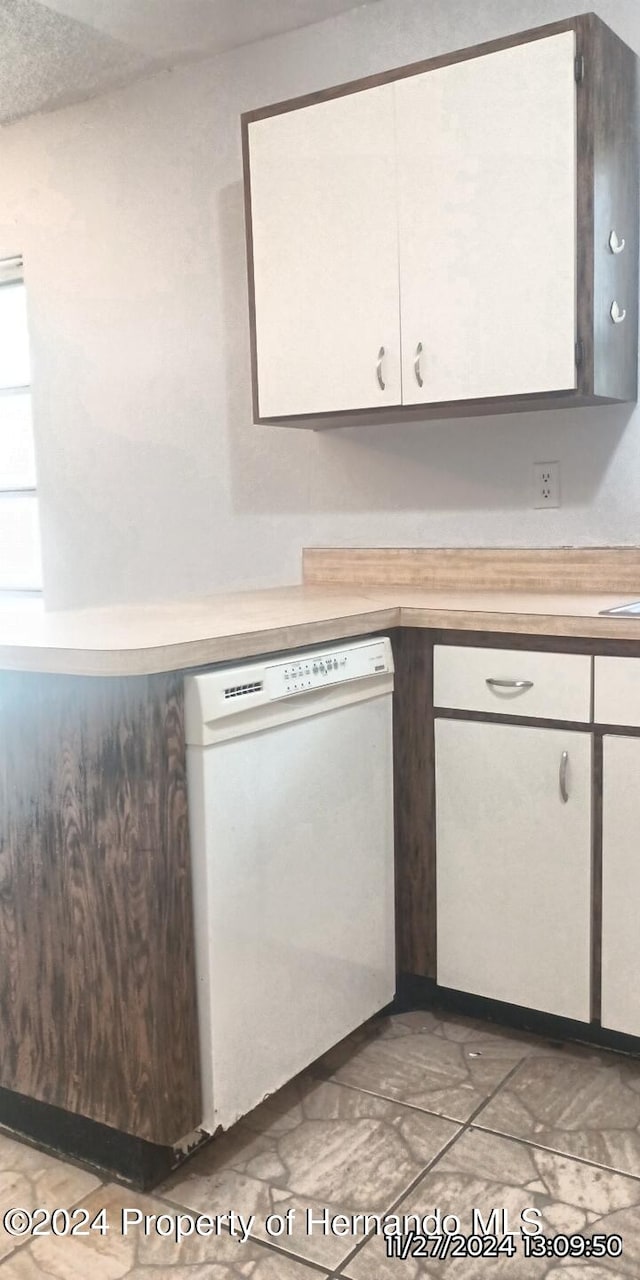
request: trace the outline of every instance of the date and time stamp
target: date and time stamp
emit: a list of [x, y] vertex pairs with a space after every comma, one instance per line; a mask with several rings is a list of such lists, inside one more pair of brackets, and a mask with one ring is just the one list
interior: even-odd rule
[[331, 1235], [359, 1239], [381, 1235], [387, 1258], [405, 1261], [419, 1258], [443, 1262], [459, 1259], [507, 1259], [602, 1260], [619, 1258], [625, 1250], [622, 1235], [610, 1233], [545, 1233], [542, 1210], [532, 1207], [523, 1209], [514, 1221], [505, 1208], [473, 1209], [465, 1222], [457, 1215], [436, 1210], [428, 1215], [333, 1214], [326, 1210], [295, 1210], [270, 1214], [258, 1224], [256, 1215], [233, 1212], [206, 1214], [174, 1210], [152, 1214], [135, 1207], [87, 1209], [28, 1209], [18, 1206], [0, 1212], [0, 1223], [5, 1234], [14, 1238], [124, 1236], [162, 1237], [178, 1245], [190, 1237], [210, 1238], [223, 1235], [235, 1237], [239, 1244], [245, 1243], [260, 1225], [262, 1235], [281, 1242], [300, 1230], [307, 1235]]
[[490, 1259], [522, 1257], [529, 1260], [534, 1258], [584, 1260], [620, 1257], [623, 1251], [622, 1236], [614, 1234], [596, 1234], [589, 1236], [578, 1234], [557, 1234], [549, 1237], [543, 1233], [522, 1232], [503, 1235], [471, 1233], [465, 1234], [458, 1233], [420, 1236], [410, 1232], [403, 1236], [386, 1236], [385, 1243], [387, 1257], [405, 1260], [420, 1258], [441, 1261], [465, 1258]]

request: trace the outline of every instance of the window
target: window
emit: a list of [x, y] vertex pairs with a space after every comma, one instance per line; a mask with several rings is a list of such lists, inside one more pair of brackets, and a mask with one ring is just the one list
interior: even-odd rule
[[31, 407], [31, 378], [25, 288], [20, 258], [0, 260], [0, 592], [40, 592], [42, 583], [35, 460]]

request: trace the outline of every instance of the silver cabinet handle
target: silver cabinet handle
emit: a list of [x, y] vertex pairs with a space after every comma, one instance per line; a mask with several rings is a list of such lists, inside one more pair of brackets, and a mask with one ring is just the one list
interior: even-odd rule
[[534, 682], [527, 680], [505, 680], [493, 678], [486, 678], [486, 684], [492, 688], [500, 688], [514, 690], [525, 690], [533, 687]]
[[416, 353], [414, 363], [414, 370], [417, 383], [421, 389], [423, 386], [423, 379], [421, 371], [421, 358], [423, 351], [423, 346], [421, 342], [418, 342], [416, 349]]
[[616, 299], [612, 303], [610, 311], [611, 318], [614, 324], [619, 324], [623, 322], [626, 317], [626, 309], [620, 309]]
[[569, 760], [569, 754], [566, 750], [562, 752], [559, 773], [559, 781], [560, 793], [563, 803], [567, 803], [569, 799], [569, 793], [567, 787], [567, 776]]
[[615, 255], [619, 254], [625, 249], [625, 238], [620, 239], [614, 229], [612, 229], [609, 239], [609, 245], [611, 252]]
[[381, 346], [378, 353], [376, 370], [378, 383], [381, 390], [384, 391], [386, 387], [386, 384], [383, 378], [382, 367], [385, 354], [385, 350], [384, 346]]

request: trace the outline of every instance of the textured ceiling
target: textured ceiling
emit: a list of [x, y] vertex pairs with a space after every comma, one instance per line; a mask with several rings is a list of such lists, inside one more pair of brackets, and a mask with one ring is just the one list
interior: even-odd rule
[[146, 60], [138, 51], [66, 17], [52, 12], [36, 0], [0, 0], [0, 121], [6, 121], [48, 107], [54, 107], [72, 99], [91, 95], [96, 89], [133, 76], [145, 69]]
[[359, 6], [361, 0], [0, 0], [0, 123], [90, 97], [110, 87], [130, 81], [147, 72], [199, 57], [205, 57], [272, 35], [314, 23]]

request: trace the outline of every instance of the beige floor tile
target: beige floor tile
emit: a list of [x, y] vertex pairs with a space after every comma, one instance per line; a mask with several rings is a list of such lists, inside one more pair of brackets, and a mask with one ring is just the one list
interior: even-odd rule
[[468, 1120], [471, 1115], [515, 1065], [529, 1055], [557, 1055], [558, 1046], [522, 1033], [506, 1031], [494, 1025], [452, 1016], [442, 1016], [426, 1010], [374, 1020], [325, 1055], [313, 1069], [318, 1075], [460, 1121]]
[[[567, 1280], [605, 1280], [622, 1276], [635, 1280], [640, 1274], [640, 1182], [546, 1151], [474, 1129], [463, 1134], [397, 1209], [397, 1214], [431, 1214], [437, 1209], [459, 1216], [462, 1233], [472, 1233], [474, 1208], [487, 1216], [493, 1208], [506, 1209], [509, 1217], [508, 1229], [514, 1232], [519, 1253], [514, 1258], [452, 1259], [441, 1261], [387, 1259], [383, 1238], [375, 1236], [343, 1271], [350, 1280], [420, 1280], [451, 1275], [458, 1280], [548, 1280], [565, 1275]], [[539, 1210], [543, 1234], [621, 1234], [624, 1252], [621, 1258], [604, 1262], [524, 1259], [520, 1237], [522, 1210], [531, 1207]]]
[[255, 1216], [253, 1235], [264, 1239], [267, 1215], [294, 1210], [293, 1234], [278, 1241], [284, 1248], [329, 1268], [337, 1267], [353, 1248], [353, 1237], [307, 1233], [306, 1210], [349, 1215], [387, 1210], [458, 1130], [448, 1121], [354, 1090], [303, 1077], [286, 1087], [205, 1150], [164, 1185], [160, 1192], [172, 1200], [201, 1211], [222, 1212], [231, 1208]]
[[[0, 1133], [0, 1222], [8, 1208], [21, 1208], [31, 1212], [37, 1208], [51, 1210], [58, 1208], [68, 1209], [100, 1184], [99, 1178], [62, 1160], [43, 1153]], [[0, 1224], [0, 1260], [10, 1254], [19, 1241], [7, 1233]]]
[[640, 1177], [640, 1062], [611, 1054], [599, 1054], [587, 1059], [578, 1053], [570, 1053], [558, 1060], [529, 1060], [521, 1065], [504, 1087], [477, 1116], [477, 1124], [516, 1137], [521, 1137], [560, 1152], [581, 1157], [620, 1171]]
[[224, 1231], [219, 1235], [208, 1238], [192, 1236], [179, 1242], [159, 1235], [150, 1226], [150, 1235], [145, 1235], [142, 1227], [132, 1224], [126, 1236], [122, 1231], [122, 1209], [140, 1210], [143, 1215], [174, 1215], [175, 1211], [155, 1198], [110, 1185], [96, 1191], [82, 1203], [93, 1219], [104, 1206], [108, 1231], [105, 1236], [89, 1229], [88, 1237], [38, 1238], [20, 1248], [0, 1266], [0, 1280], [315, 1280], [323, 1280], [322, 1274], [251, 1241], [241, 1244]]

